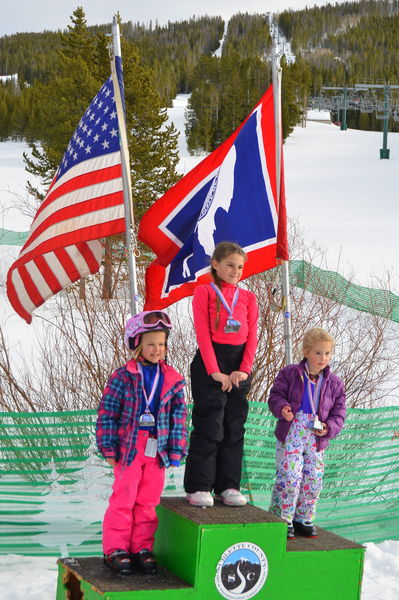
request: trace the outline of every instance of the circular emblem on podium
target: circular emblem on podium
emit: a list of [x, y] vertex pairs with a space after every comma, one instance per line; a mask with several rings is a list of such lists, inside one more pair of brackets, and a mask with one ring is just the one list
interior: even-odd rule
[[222, 555], [216, 569], [215, 584], [220, 594], [225, 598], [229, 600], [246, 600], [256, 595], [263, 586], [266, 580], [268, 571], [268, 564], [266, 556], [262, 549], [255, 544], [248, 542], [242, 542], [228, 547]]

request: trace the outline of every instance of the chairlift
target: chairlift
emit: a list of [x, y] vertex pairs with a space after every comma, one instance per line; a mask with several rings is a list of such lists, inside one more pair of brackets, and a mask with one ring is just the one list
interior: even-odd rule
[[360, 105], [360, 112], [365, 113], [370, 113], [374, 112], [374, 106], [372, 103], [368, 103], [363, 101]]
[[362, 100], [358, 95], [354, 94], [352, 94], [349, 98], [349, 107], [356, 110], [359, 110], [360, 106], [361, 106]]

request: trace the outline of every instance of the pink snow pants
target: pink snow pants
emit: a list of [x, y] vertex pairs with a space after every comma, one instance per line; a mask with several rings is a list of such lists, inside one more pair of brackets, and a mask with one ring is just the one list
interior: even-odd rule
[[137, 453], [131, 465], [127, 466], [115, 465], [114, 470], [114, 476], [113, 491], [109, 500], [109, 505], [105, 513], [103, 521], [103, 548], [104, 554], [109, 554], [118, 549], [134, 553], [146, 548], [152, 551], [154, 544], [154, 536], [158, 523], [155, 507], [159, 504], [165, 478], [165, 468], [160, 466], [159, 457], [148, 457], [144, 455], [147, 440], [150, 434], [146, 431], [139, 430], [136, 445]]

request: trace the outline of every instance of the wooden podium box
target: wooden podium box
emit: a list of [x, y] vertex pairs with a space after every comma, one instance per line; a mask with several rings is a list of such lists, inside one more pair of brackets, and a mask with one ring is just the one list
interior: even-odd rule
[[184, 498], [163, 498], [158, 508], [159, 526], [156, 535], [155, 552], [159, 566], [158, 574], [149, 576], [137, 573], [127, 576], [116, 575], [102, 563], [102, 557], [74, 558], [59, 559], [59, 573], [56, 600], [181, 600], [219, 600], [223, 598], [230, 600], [288, 600], [294, 598], [298, 600], [359, 600], [365, 547], [319, 528], [315, 539], [301, 537], [288, 541], [286, 537], [287, 527], [283, 520], [268, 512], [250, 505], [234, 509], [215, 502], [215, 507], [204, 509], [188, 505]]

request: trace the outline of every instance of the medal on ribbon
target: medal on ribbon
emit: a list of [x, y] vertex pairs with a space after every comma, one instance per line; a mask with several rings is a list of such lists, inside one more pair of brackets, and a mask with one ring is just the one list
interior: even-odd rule
[[240, 289], [236, 288], [231, 307], [228, 304], [223, 294], [213, 281], [210, 284], [218, 296], [223, 305], [228, 313], [228, 316], [226, 324], [224, 328], [224, 333], [235, 333], [239, 331], [241, 326], [241, 322], [233, 318], [233, 312], [239, 297], [239, 290]]
[[317, 382], [313, 383], [313, 388], [310, 380], [308, 364], [306, 362], [305, 372], [307, 383], [307, 389], [309, 401], [310, 405], [312, 409], [312, 419], [309, 424], [310, 428], [317, 431], [323, 431], [323, 425], [318, 416], [317, 411], [319, 404], [320, 392], [324, 374], [320, 373]]
[[139, 420], [139, 425], [145, 427], [153, 427], [156, 425], [155, 416], [151, 412], [149, 408], [153, 399], [158, 385], [160, 374], [160, 367], [158, 363], [156, 373], [149, 396], [147, 394], [144, 384], [144, 379], [143, 368], [141, 364], [137, 362], [140, 373], [142, 377], [142, 389], [145, 402], [146, 406], [144, 412], [140, 415]]
[[153, 414], [147, 409], [146, 409], [144, 413], [141, 414], [139, 420], [139, 424], [142, 426], [151, 427], [155, 426], [155, 418]]

